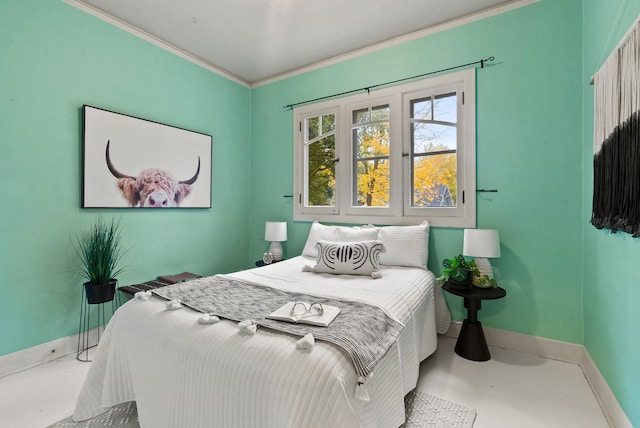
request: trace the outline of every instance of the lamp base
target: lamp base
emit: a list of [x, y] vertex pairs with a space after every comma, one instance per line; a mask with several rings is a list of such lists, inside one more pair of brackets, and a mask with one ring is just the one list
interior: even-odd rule
[[274, 262], [281, 261], [283, 258], [283, 250], [280, 242], [274, 241], [270, 243], [269, 252], [272, 253]]
[[[474, 261], [481, 275], [485, 275], [492, 280], [493, 276], [493, 271], [492, 267], [488, 258], [480, 257], [475, 257]], [[492, 286], [489, 284], [478, 284], [474, 277], [474, 285], [481, 288], [489, 288]]]

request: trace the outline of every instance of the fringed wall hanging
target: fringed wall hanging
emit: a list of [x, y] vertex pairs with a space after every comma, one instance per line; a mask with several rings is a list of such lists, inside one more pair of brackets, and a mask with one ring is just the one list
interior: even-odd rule
[[598, 229], [606, 228], [614, 232], [621, 230], [636, 237], [640, 236], [640, 49], [638, 41], [640, 25], [637, 20], [616, 49], [611, 54], [594, 77], [594, 180], [593, 209], [591, 223]]

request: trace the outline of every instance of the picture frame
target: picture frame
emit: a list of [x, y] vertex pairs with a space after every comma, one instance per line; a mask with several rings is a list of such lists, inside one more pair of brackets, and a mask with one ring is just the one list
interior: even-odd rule
[[83, 123], [82, 208], [211, 208], [212, 192], [212, 136], [84, 104], [83, 109]]

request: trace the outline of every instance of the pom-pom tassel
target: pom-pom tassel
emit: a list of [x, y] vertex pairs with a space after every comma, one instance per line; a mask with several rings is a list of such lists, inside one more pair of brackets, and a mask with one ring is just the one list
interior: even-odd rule
[[141, 291], [134, 294], [135, 299], [145, 301], [149, 300], [152, 295], [153, 294], [149, 291]]
[[256, 333], [257, 329], [257, 324], [255, 320], [251, 319], [246, 319], [246, 320], [239, 322], [238, 325], [240, 332], [247, 335], [253, 335]]
[[360, 400], [363, 401], [370, 401], [370, 397], [367, 389], [364, 383], [364, 377], [360, 376], [357, 383], [355, 391], [355, 398]]
[[299, 339], [296, 343], [296, 348], [299, 350], [309, 350], [313, 349], [315, 343], [315, 339], [312, 333], [307, 333], [303, 338]]
[[179, 309], [183, 307], [180, 300], [178, 299], [173, 299], [175, 300], [171, 300], [166, 303], [166, 309], [167, 311], [171, 311]]
[[220, 322], [220, 318], [218, 316], [212, 315], [208, 313], [204, 313], [201, 317], [198, 318], [198, 323], [201, 324], [214, 324]]

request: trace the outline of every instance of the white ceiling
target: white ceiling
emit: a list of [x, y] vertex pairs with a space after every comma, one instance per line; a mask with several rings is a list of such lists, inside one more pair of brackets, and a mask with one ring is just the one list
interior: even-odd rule
[[309, 67], [346, 54], [354, 54], [364, 49], [374, 49], [447, 24], [481, 18], [530, 3], [534, 0], [255, 0], [65, 0], [69, 3], [215, 70], [247, 85], [256, 84]]

